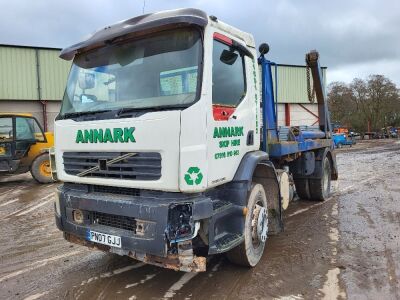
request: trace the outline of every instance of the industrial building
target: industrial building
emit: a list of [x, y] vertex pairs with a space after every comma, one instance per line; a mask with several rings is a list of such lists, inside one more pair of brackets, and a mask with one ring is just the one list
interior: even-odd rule
[[58, 57], [60, 49], [36, 47], [32, 47], [5, 45], [0, 45], [0, 112], [17, 112], [32, 113], [47, 130], [53, 131], [53, 121], [59, 110], [64, 91], [67, 78], [71, 63], [63, 60]]
[[[53, 48], [20, 46], [12, 45], [0, 45], [0, 112], [19, 112], [32, 113], [39, 121], [46, 130], [52, 131], [55, 117], [59, 111], [71, 62], [60, 59], [58, 55], [61, 49]], [[306, 70], [305, 66], [279, 64], [273, 70], [274, 84], [278, 86], [277, 94], [278, 104], [278, 122], [279, 126], [313, 125], [317, 124], [318, 116], [317, 105], [309, 102], [307, 90]], [[322, 68], [324, 81], [326, 87], [326, 68]]]

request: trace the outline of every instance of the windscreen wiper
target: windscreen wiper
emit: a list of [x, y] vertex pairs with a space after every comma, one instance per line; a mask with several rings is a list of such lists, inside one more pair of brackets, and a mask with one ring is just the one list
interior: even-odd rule
[[63, 119], [74, 117], [78, 117], [88, 115], [92, 115], [94, 114], [108, 112], [113, 111], [111, 110], [99, 110], [95, 111], [90, 111], [76, 112], [66, 113], [60, 116]]
[[162, 106], [146, 107], [142, 107], [138, 108], [133, 107], [121, 108], [116, 114], [117, 118], [118, 117], [125, 114], [137, 112], [142, 111], [154, 111], [167, 110], [176, 109], [187, 108], [187, 105], [160, 105]]

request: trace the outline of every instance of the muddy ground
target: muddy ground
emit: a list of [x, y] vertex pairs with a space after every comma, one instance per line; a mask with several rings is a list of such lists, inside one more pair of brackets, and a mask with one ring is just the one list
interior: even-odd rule
[[280, 235], [268, 238], [267, 250], [259, 264], [253, 269], [245, 269], [231, 264], [222, 256], [211, 258], [207, 272], [198, 274], [176, 272], [140, 263], [127, 258], [88, 250], [83, 247], [67, 243], [55, 226], [53, 215], [53, 194], [56, 184], [38, 185], [28, 174], [0, 179], [0, 299], [170, 299], [312, 299], [316, 298], [337, 299], [400, 299], [400, 143], [394, 140], [386, 141], [359, 142], [355, 147], [340, 150], [337, 155], [340, 174], [340, 180], [333, 185], [334, 194], [328, 201], [320, 203], [300, 201], [293, 202], [286, 213], [286, 231]]

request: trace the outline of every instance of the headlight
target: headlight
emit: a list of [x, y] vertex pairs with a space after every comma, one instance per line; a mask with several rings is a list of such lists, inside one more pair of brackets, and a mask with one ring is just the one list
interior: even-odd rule
[[60, 192], [57, 190], [55, 194], [55, 210], [58, 215], [61, 215], [60, 204]]
[[73, 220], [78, 224], [82, 224], [84, 221], [84, 216], [82, 211], [78, 209], [72, 211]]

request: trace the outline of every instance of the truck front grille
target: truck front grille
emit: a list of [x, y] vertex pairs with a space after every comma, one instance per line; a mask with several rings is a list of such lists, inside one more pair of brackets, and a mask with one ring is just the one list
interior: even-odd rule
[[92, 212], [92, 224], [96, 225], [100, 225], [112, 227], [126, 230], [131, 231], [136, 234], [136, 222], [134, 218], [133, 217], [121, 216], [103, 213], [97, 212]]
[[140, 196], [140, 189], [129, 188], [108, 186], [103, 186], [93, 185], [88, 187], [90, 192], [99, 193], [114, 194], [123, 195], [136, 196]]
[[108, 152], [104, 153], [96, 152], [64, 152], [63, 157], [64, 169], [67, 174], [82, 177], [112, 178], [113, 179], [140, 180], [158, 180], [161, 176], [161, 156], [159, 153], [151, 152], [147, 153], [141, 152], [136, 153], [120, 152]]

